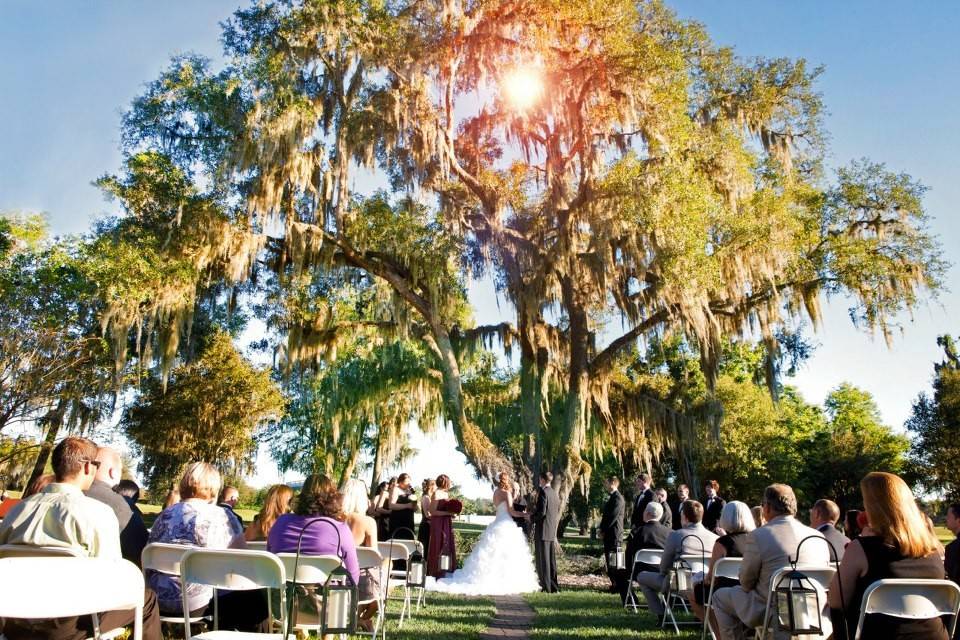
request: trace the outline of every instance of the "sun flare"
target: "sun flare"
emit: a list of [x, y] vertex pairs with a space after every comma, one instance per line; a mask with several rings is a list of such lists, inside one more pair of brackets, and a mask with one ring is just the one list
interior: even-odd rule
[[538, 71], [528, 68], [518, 68], [511, 71], [504, 77], [503, 86], [506, 97], [513, 107], [519, 110], [526, 110], [538, 102], [542, 95], [544, 90], [543, 80]]

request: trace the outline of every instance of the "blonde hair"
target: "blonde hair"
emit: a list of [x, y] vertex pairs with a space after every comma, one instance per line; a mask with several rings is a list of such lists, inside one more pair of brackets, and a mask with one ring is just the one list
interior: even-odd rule
[[504, 471], [499, 474], [498, 477], [497, 487], [504, 491], [512, 494], [513, 488], [509, 473]]
[[213, 465], [205, 462], [194, 462], [188, 464], [185, 468], [179, 483], [179, 491], [182, 501], [193, 498], [211, 501], [218, 496], [221, 485], [221, 478], [219, 473]]
[[258, 515], [258, 521], [261, 532], [264, 538], [266, 538], [275, 521], [282, 515], [288, 512], [294, 493], [292, 488], [283, 484], [279, 484], [271, 487], [266, 495], [263, 506]]
[[436, 483], [435, 479], [430, 478], [426, 479], [422, 483], [422, 494], [432, 496], [432, 495], [436, 489]]
[[913, 494], [905, 482], [895, 474], [883, 472], [871, 472], [861, 480], [860, 487], [870, 527], [878, 533], [886, 542], [896, 545], [901, 553], [906, 557], [915, 558], [925, 557], [938, 552], [940, 548], [939, 542], [928, 528], [924, 515], [917, 506]]
[[366, 483], [359, 479], [352, 478], [347, 480], [342, 487], [342, 494], [343, 496], [342, 509], [345, 515], [358, 514], [365, 515], [369, 507], [369, 501]]

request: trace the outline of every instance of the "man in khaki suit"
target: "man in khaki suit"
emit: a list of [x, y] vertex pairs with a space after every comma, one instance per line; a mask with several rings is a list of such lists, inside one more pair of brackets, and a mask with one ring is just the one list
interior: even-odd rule
[[[820, 533], [796, 520], [797, 504], [795, 494], [790, 486], [775, 483], [765, 490], [762, 507], [766, 524], [750, 533], [747, 540], [739, 576], [740, 586], [716, 590], [713, 596], [713, 602], [722, 640], [741, 640], [746, 638], [746, 630], [761, 625], [772, 575], [796, 557], [798, 544], [808, 536], [824, 537]], [[799, 564], [821, 566], [828, 566], [830, 558], [827, 544], [811, 540], [802, 546]]]

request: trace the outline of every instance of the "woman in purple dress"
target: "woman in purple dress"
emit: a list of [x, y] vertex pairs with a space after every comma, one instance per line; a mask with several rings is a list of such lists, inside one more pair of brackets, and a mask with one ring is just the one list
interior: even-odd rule
[[[428, 575], [437, 578], [442, 578], [449, 572], [455, 570], [457, 565], [455, 540], [453, 530], [452, 521], [456, 514], [444, 511], [441, 507], [449, 497], [450, 479], [447, 475], [443, 474], [436, 479], [436, 489], [429, 506], [430, 536], [429, 542], [430, 546], [427, 561]], [[449, 568], [445, 570], [441, 569], [441, 555], [447, 555], [450, 559]]]

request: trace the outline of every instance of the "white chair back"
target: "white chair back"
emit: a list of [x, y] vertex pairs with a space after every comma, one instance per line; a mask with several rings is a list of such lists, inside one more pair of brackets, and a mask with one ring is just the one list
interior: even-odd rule
[[718, 559], [714, 564], [711, 570], [711, 577], [714, 578], [718, 577], [737, 580], [739, 579], [739, 571], [743, 561], [743, 558], [730, 558], [724, 557]]
[[[142, 639], [142, 622], [144, 598], [144, 581], [141, 571], [132, 563], [117, 559], [64, 557], [8, 557], [0, 560], [0, 617], [39, 619], [82, 616], [111, 610], [134, 610], [134, 640]], [[88, 588], [77, 588], [85, 584]]]
[[185, 552], [196, 547], [165, 543], [149, 543], [144, 549], [141, 556], [141, 564], [144, 570], [148, 569], [170, 575], [179, 576], [181, 559]]
[[0, 558], [31, 557], [85, 557], [83, 553], [79, 548], [71, 547], [63, 547], [41, 546], [9, 544], [11, 545], [0, 545]]
[[248, 550], [263, 551], [267, 551], [267, 541], [247, 541], [246, 544]]
[[663, 554], [663, 550], [655, 549], [642, 549], [635, 552], [634, 559], [634, 563], [640, 563], [659, 566], [662, 560]]
[[[273, 554], [261, 551], [235, 550], [191, 549], [183, 554], [180, 565], [181, 585], [196, 584], [211, 586], [216, 589], [247, 590], [266, 588], [280, 590], [280, 608], [279, 619], [281, 628], [286, 628], [286, 601], [285, 586], [286, 580], [284, 566], [280, 559]], [[192, 637], [189, 621], [189, 604], [187, 598], [187, 589], [182, 588], [185, 635], [186, 640]]]
[[383, 558], [393, 560], [406, 560], [410, 552], [403, 543], [409, 541], [395, 540], [378, 542], [378, 550]]
[[672, 590], [678, 592], [688, 591], [693, 588], [692, 579], [695, 573], [705, 573], [709, 556], [705, 557], [701, 554], [693, 555], [681, 555], [674, 563], [673, 581]]
[[948, 629], [948, 637], [953, 637], [957, 622], [957, 615], [960, 608], [960, 587], [951, 581], [944, 580], [896, 579], [883, 579], [873, 583], [865, 590], [855, 636], [857, 640], [861, 638], [865, 617], [872, 614], [882, 614], [895, 617], [917, 620], [934, 618], [944, 616], [952, 616]]
[[329, 576], [341, 563], [340, 557], [332, 555], [305, 555], [301, 554], [298, 561], [296, 553], [278, 553], [277, 556], [283, 563], [287, 581], [310, 585], [325, 583]]
[[415, 540], [401, 539], [392, 539], [385, 542], [388, 544], [401, 545], [405, 549], [408, 556], [413, 553], [419, 548], [422, 553], [422, 546], [419, 541]]
[[379, 550], [369, 547], [357, 547], [356, 550], [360, 570], [367, 569], [378, 569], [384, 561], [384, 559]]

